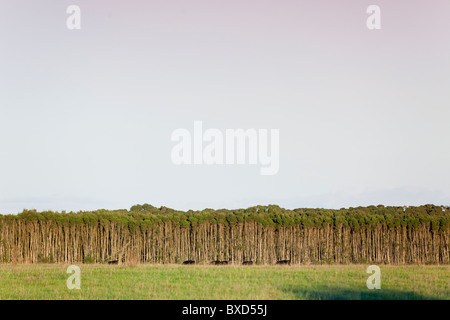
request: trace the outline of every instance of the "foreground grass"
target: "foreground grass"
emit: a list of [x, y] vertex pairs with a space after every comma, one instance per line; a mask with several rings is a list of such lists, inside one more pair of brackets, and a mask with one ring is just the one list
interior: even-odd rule
[[365, 265], [338, 266], [334, 265], [320, 266], [257, 266], [253, 267], [215, 266], [141, 265], [133, 266], [81, 265], [81, 290], [69, 290], [66, 286], [66, 280], [70, 275], [66, 273], [67, 265], [0, 265], [0, 299], [450, 299], [450, 266], [381, 266], [381, 290], [368, 290], [366, 286], [367, 273]]

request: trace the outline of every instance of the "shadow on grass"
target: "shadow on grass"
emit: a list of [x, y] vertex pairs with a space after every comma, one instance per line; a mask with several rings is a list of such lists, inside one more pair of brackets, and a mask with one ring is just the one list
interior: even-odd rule
[[421, 295], [414, 292], [389, 289], [378, 289], [370, 290], [366, 288], [364, 289], [331, 288], [326, 287], [315, 289], [300, 288], [292, 287], [284, 287], [282, 291], [294, 295], [296, 299], [319, 300], [436, 300], [443, 299], [438, 297]]

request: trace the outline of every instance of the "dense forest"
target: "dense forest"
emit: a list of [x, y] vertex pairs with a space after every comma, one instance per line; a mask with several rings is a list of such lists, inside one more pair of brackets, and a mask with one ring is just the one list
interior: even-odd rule
[[146, 204], [133, 206], [130, 210], [100, 210], [89, 212], [38, 212], [34, 210], [26, 210], [16, 215], [0, 215], [0, 263], [105, 263], [115, 259], [122, 263], [179, 263], [190, 259], [198, 263], [207, 263], [214, 260], [224, 260], [234, 264], [251, 261], [257, 264], [272, 264], [280, 260], [290, 260], [294, 264], [348, 263], [425, 264], [448, 264], [450, 251], [450, 208], [428, 205], [417, 207], [385, 207], [381, 205], [334, 210], [330, 209], [283, 209], [275, 205], [250, 207], [246, 209], [226, 210], [179, 211], [164, 207], [158, 208]]

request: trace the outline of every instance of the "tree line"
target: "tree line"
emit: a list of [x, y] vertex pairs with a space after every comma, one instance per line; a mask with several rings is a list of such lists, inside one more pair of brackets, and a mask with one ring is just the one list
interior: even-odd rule
[[180, 211], [164, 207], [157, 208], [148, 204], [132, 206], [130, 210], [101, 210], [86, 212], [61, 212], [26, 210], [16, 215], [0, 215], [0, 263], [106, 263], [112, 260], [117, 260], [122, 263], [181, 263], [187, 260], [203, 263], [218, 260], [239, 264], [245, 261], [252, 261], [256, 264], [273, 264], [280, 260], [289, 260], [292, 264], [353, 263], [424, 264], [449, 264], [450, 208], [432, 205], [413, 207], [394, 207], [374, 206], [343, 209], [284, 209], [275, 205], [250, 207], [246, 209], [225, 210]]

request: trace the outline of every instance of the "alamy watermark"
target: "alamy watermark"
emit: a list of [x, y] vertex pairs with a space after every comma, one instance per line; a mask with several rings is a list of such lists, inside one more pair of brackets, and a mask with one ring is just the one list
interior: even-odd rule
[[193, 164], [198, 165], [204, 164], [209, 165], [232, 165], [236, 164], [240, 165], [244, 164], [257, 165], [261, 165], [260, 172], [261, 175], [274, 175], [278, 173], [279, 167], [279, 129], [246, 129], [226, 129], [224, 134], [221, 130], [211, 128], [203, 131], [203, 125], [202, 121], [194, 121], [193, 132], [183, 128], [176, 129], [172, 133], [171, 140], [178, 143], [172, 148], [171, 155], [172, 162], [177, 165], [189, 165]]
[[367, 288], [371, 290], [374, 289], [381, 289], [381, 271], [379, 267], [375, 265], [372, 265], [367, 268], [366, 272], [372, 275], [369, 277], [366, 282]]
[[371, 5], [367, 8], [366, 12], [371, 15], [367, 18], [366, 23], [366, 25], [369, 30], [377, 30], [381, 29], [381, 10], [379, 6], [375, 5]]
[[77, 289], [81, 289], [81, 271], [79, 266], [74, 265], [70, 265], [67, 269], [67, 273], [72, 275], [67, 279], [66, 284], [68, 289], [70, 290]]
[[77, 30], [81, 29], [81, 10], [79, 6], [75, 5], [71, 5], [67, 7], [66, 12], [66, 13], [71, 15], [69, 16], [68, 16], [66, 21], [66, 25], [69, 30]]
[[[81, 30], [81, 8], [77, 5], [69, 5], [66, 10], [66, 13], [69, 14], [66, 21], [66, 25], [69, 30]], [[369, 30], [377, 30], [381, 29], [381, 8], [377, 5], [371, 5], [366, 9], [366, 13], [371, 15], [366, 19], [366, 25]]]

